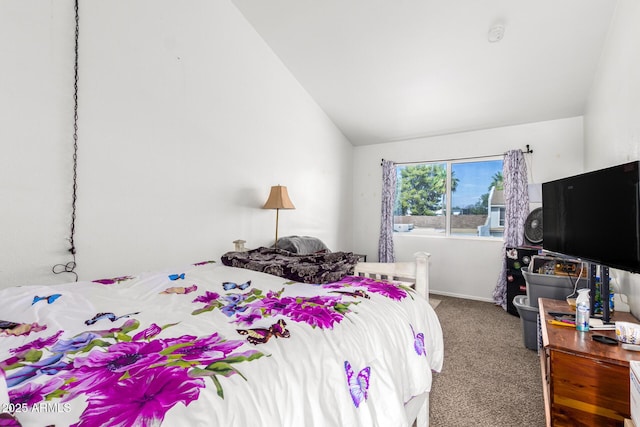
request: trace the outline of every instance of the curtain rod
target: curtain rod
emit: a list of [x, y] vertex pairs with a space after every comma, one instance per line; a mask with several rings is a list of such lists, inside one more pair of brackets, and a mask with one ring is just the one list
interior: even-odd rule
[[[457, 158], [443, 159], [423, 161], [399, 162], [393, 162], [400, 165], [404, 164], [430, 163], [448, 161], [454, 161], [475, 159], [479, 159], [499, 156], [501, 155], [505, 155], [508, 153], [503, 153], [490, 155], [474, 156]], [[526, 145], [526, 150], [519, 150], [524, 154], [532, 154], [533, 150], [531, 149], [529, 144]], [[384, 159], [381, 160], [384, 161]]]

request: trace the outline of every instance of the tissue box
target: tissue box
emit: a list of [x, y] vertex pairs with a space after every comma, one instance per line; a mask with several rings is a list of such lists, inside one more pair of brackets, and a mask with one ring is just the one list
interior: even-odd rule
[[615, 321], [615, 327], [616, 337], [619, 342], [631, 344], [640, 344], [640, 324], [630, 323], [631, 322]]

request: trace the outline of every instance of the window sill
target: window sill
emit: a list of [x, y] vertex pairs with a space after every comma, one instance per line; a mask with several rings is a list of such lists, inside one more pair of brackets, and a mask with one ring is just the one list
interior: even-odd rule
[[410, 232], [393, 232], [394, 238], [417, 238], [438, 239], [461, 240], [469, 241], [470, 240], [477, 241], [481, 241], [498, 242], [503, 243], [504, 241], [503, 237], [477, 236], [453, 235], [448, 236], [443, 234], [414, 234]]

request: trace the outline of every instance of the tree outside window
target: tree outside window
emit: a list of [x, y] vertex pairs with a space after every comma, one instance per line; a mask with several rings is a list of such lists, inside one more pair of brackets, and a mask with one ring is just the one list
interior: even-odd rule
[[504, 217], [503, 180], [502, 173], [502, 158], [491, 159], [493, 160], [428, 163], [397, 166], [397, 183], [394, 229], [399, 232], [409, 232], [415, 234], [423, 234], [502, 237], [505, 222], [499, 220]]

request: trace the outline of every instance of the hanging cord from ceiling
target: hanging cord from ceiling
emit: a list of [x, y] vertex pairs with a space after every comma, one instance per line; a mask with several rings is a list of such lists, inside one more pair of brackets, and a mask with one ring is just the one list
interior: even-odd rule
[[75, 0], [75, 17], [74, 72], [74, 91], [73, 98], [74, 102], [73, 131], [73, 174], [72, 197], [72, 206], [69, 241], [70, 245], [69, 252], [71, 253], [73, 260], [65, 264], [56, 264], [52, 269], [53, 273], [57, 274], [64, 273], [70, 273], [74, 274], [76, 283], [78, 280], [78, 275], [75, 271], [76, 265], [76, 249], [74, 240], [75, 234], [76, 206], [77, 198], [77, 179], [78, 147], [78, 99], [79, 61], [79, 0]]

